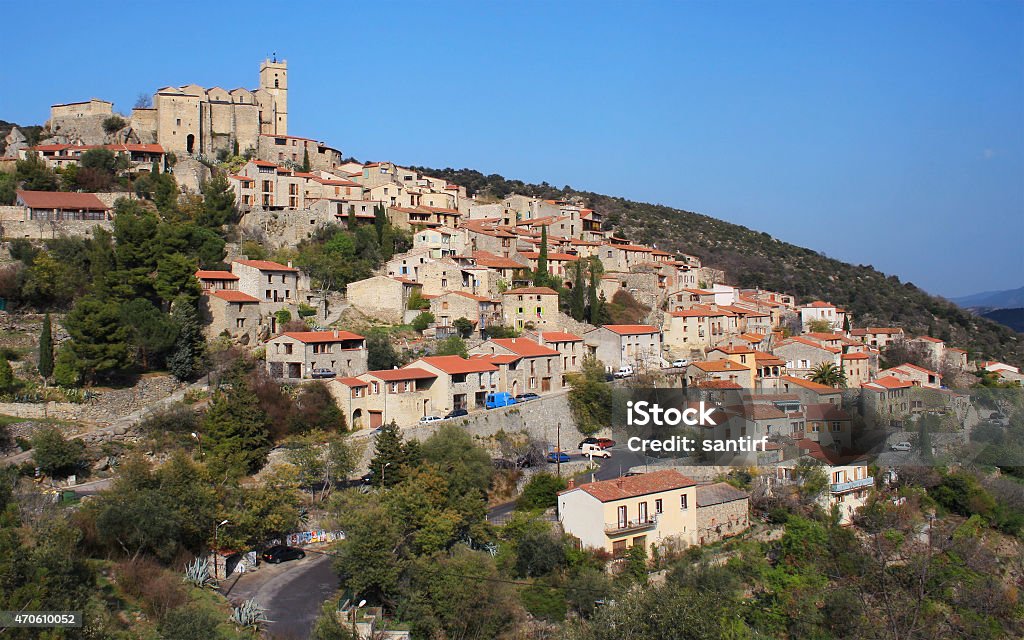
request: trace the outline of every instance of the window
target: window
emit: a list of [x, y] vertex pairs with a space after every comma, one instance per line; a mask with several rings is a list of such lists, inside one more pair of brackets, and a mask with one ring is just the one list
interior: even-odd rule
[[648, 504], [646, 501], [639, 503], [639, 518], [640, 522], [646, 522], [648, 518]]
[[245, 320], [245, 318], [237, 318], [236, 321], [236, 328], [244, 328]]
[[680, 496], [680, 502], [682, 511], [683, 510], [687, 510], [688, 508], [688, 495], [684, 494]]
[[655, 514], [659, 514], [663, 513], [663, 500], [661, 499], [656, 499], [655, 502]]

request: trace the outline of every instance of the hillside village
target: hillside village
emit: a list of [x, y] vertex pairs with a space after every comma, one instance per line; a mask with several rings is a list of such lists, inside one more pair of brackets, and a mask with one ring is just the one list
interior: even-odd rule
[[[902, 327], [863, 326], [849, 311], [826, 300], [801, 300], [791, 292], [741, 288], [728, 273], [706, 266], [697, 256], [667, 251], [623, 237], [582, 199], [543, 199], [514, 193], [498, 200], [392, 162], [358, 162], [323, 141], [289, 134], [287, 62], [275, 59], [261, 63], [257, 90], [164, 86], [125, 117], [104, 100], [54, 105], [42, 139], [31, 145], [16, 130], [8, 137], [0, 171], [39, 162], [56, 175], [82, 174], [91, 151], [104, 150], [117, 160], [114, 182], [94, 191], [16, 188], [13, 204], [0, 206], [2, 238], [42, 246], [61, 238], [108, 239], [124, 207], [154, 208], [152, 197], [133, 188], [161, 175], [173, 178], [174, 198], [186, 203], [217, 180], [231, 201], [232, 220], [216, 228], [224, 231], [224, 259], [184, 264], [205, 339], [255, 358], [263, 375], [289, 389], [325, 385], [349, 429], [368, 436], [394, 425], [420, 439], [424, 427], [510, 414], [507, 407], [560, 400], [594, 374], [620, 388], [654, 386], [678, 389], [719, 404], [721, 420], [706, 438], [766, 437], [773, 446], [754, 462], [767, 470], [768, 486], [798, 485], [809, 460], [821, 466], [828, 483], [817, 502], [848, 525], [871, 499], [877, 473], [872, 455], [907, 437], [927, 456], [951, 453], [979, 420], [967, 396], [972, 385], [1019, 387], [1024, 378], [1018, 366], [986, 360], [933, 336], [907, 334]], [[753, 525], [750, 486], [742, 490], [695, 468], [668, 468], [630, 477], [568, 484], [558, 495], [560, 524], [584, 545], [624, 560], [632, 549], [676, 539], [685, 546], [713, 544], [738, 535]], [[375, 237], [381, 251], [372, 269], [339, 273], [345, 258], [308, 260], [305, 247], [360, 242]], [[932, 414], [951, 420], [960, 438], [917, 441], [918, 424]], [[345, 245], [338, 254], [361, 258], [360, 250]], [[613, 436], [616, 425], [605, 424], [595, 435]], [[395, 357], [382, 359], [381, 335]], [[671, 517], [663, 504], [682, 504]], [[159, 293], [171, 310], [177, 301]]]

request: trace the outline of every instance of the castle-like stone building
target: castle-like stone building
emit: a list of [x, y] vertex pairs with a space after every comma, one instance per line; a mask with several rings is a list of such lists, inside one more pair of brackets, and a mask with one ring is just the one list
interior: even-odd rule
[[[207, 89], [194, 84], [159, 89], [152, 98], [152, 106], [133, 108], [129, 121], [116, 135], [123, 139], [116, 142], [159, 143], [165, 151], [179, 155], [197, 155], [214, 156], [221, 151], [243, 153], [250, 148], [254, 154], [260, 151], [261, 136], [287, 137], [288, 115], [287, 101], [288, 83], [287, 61], [274, 59], [265, 60], [260, 66], [259, 87], [254, 90], [238, 88], [229, 91], [219, 87]], [[115, 116], [112, 103], [95, 99], [86, 102], [52, 105], [49, 126], [50, 134], [66, 139], [69, 143], [96, 144], [110, 142], [112, 127], [104, 122]]]

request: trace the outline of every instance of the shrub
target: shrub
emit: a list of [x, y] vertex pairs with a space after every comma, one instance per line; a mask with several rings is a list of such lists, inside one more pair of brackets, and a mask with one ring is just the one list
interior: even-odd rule
[[164, 618], [173, 610], [186, 604], [187, 596], [179, 577], [161, 567], [154, 561], [148, 558], [142, 557], [120, 563], [116, 567], [116, 574], [118, 582], [126, 593], [139, 599], [142, 609], [150, 616], [159, 620]]
[[424, 311], [417, 315], [412, 322], [412, 327], [417, 331], [421, 333], [427, 329], [429, 325], [435, 321], [434, 315], [430, 312]]
[[76, 472], [84, 463], [85, 444], [80, 440], [74, 439], [68, 440], [55, 428], [49, 428], [35, 434], [32, 441], [33, 460], [43, 473], [56, 477], [65, 477]]
[[125, 127], [127, 123], [124, 119], [117, 115], [113, 115], [104, 119], [102, 124], [104, 131], [108, 134], [113, 134]]
[[517, 508], [524, 509], [549, 508], [555, 506], [557, 501], [557, 492], [566, 488], [567, 484], [565, 480], [548, 473], [540, 473], [533, 476], [527, 483], [517, 503]]

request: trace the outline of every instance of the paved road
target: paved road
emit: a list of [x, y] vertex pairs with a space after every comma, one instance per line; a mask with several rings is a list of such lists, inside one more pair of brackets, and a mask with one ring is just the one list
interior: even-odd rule
[[339, 589], [339, 580], [331, 568], [331, 557], [308, 551], [306, 558], [276, 565], [262, 564], [259, 569], [222, 583], [221, 590], [233, 604], [253, 598], [267, 608], [266, 618], [270, 621], [265, 628], [271, 637], [280, 640], [304, 640], [308, 637], [324, 603]]

